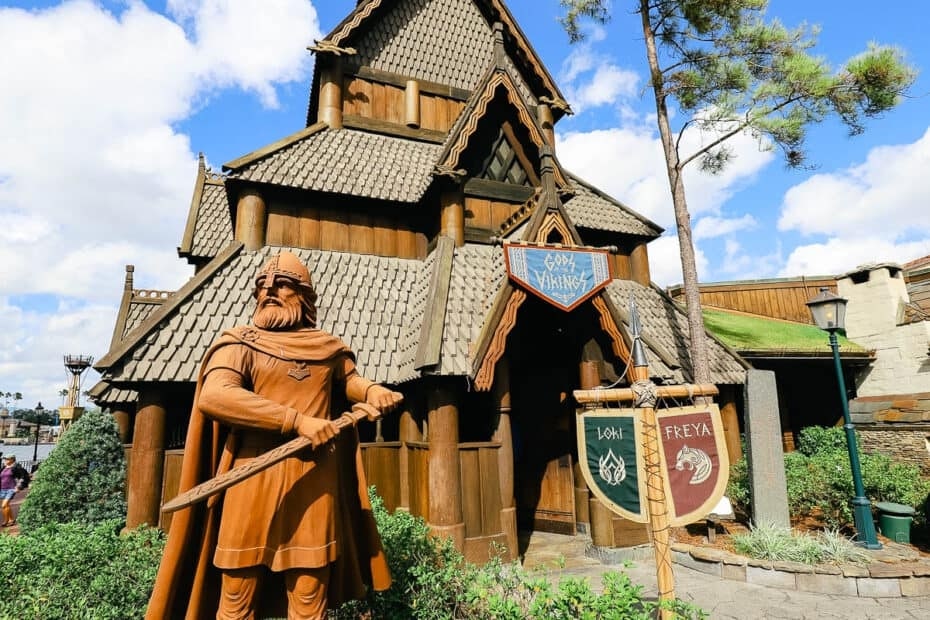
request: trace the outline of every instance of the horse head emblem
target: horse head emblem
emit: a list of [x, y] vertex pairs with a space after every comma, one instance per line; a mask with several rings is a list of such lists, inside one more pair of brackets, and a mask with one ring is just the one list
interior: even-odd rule
[[681, 471], [687, 469], [694, 472], [688, 484], [695, 485], [705, 482], [710, 477], [713, 468], [710, 456], [705, 452], [699, 449], [693, 448], [683, 445], [677, 454], [675, 468], [676, 470]]

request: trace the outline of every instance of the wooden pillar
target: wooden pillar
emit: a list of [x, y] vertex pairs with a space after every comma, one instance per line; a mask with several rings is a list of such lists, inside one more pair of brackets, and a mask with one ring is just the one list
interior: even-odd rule
[[239, 193], [235, 227], [235, 239], [244, 243], [246, 251], [255, 251], [265, 246], [267, 211], [265, 202], [260, 193], [253, 189], [245, 189]]
[[464, 245], [464, 198], [461, 191], [444, 192], [441, 196], [441, 219], [440, 234], [453, 239], [457, 247]]
[[166, 411], [162, 396], [157, 390], [149, 388], [141, 391], [134, 427], [130, 460], [131, 466], [129, 474], [128, 505], [126, 529], [132, 529], [144, 523], [154, 526], [158, 526], [159, 520], [164, 460], [166, 421]]
[[[592, 522], [591, 505], [591, 495], [586, 483], [581, 469], [583, 466], [577, 459], [573, 466], [573, 479], [576, 522], [589, 528], [589, 535]], [[579, 385], [581, 389], [594, 389], [600, 386], [601, 382], [599, 365], [599, 361], [586, 354], [591, 345], [597, 346], [596, 342], [592, 342], [586, 345], [579, 371], [580, 375]], [[608, 511], [608, 524], [612, 524], [612, 519]], [[605, 543], [599, 546], [607, 546]]]
[[719, 397], [720, 401], [720, 411], [727, 449], [731, 464], [736, 463], [742, 456], [742, 448], [741, 444], [736, 399], [737, 390], [732, 386], [722, 386]]
[[326, 55], [326, 63], [321, 73], [320, 86], [320, 98], [318, 116], [318, 122], [326, 123], [330, 128], [339, 129], [343, 127], [342, 93], [342, 61], [340, 56]]
[[632, 280], [644, 286], [650, 286], [651, 279], [649, 265], [648, 253], [646, 243], [644, 242], [635, 246], [630, 254], [631, 272]]
[[420, 98], [420, 90], [418, 81], [409, 79], [406, 83], [405, 94], [405, 123], [408, 127], [415, 128], [419, 128], [421, 121]]
[[429, 513], [428, 524], [435, 535], [450, 537], [458, 550], [464, 551], [465, 531], [462, 506], [461, 477], [459, 455], [459, 424], [458, 393], [448, 381], [440, 381], [428, 388], [427, 405], [428, 409], [429, 475]]
[[511, 558], [516, 558], [519, 552], [518, 541], [517, 515], [514, 492], [514, 457], [511, 412], [511, 398], [508, 360], [506, 356], [498, 361], [495, 367], [495, 377], [493, 386], [494, 398], [498, 412], [498, 423], [492, 439], [501, 444], [499, 452], [499, 484], [501, 500], [501, 526]]
[[537, 105], [537, 119], [543, 131], [544, 136], [549, 145], [554, 148], [555, 144], [554, 127], [554, 120], [551, 107], [547, 104], [541, 103]]
[[407, 442], [414, 441], [421, 441], [422, 437], [415, 419], [412, 413], [409, 409], [405, 409], [401, 414], [399, 420], [399, 438], [402, 443], [399, 458], [400, 494], [400, 499], [398, 509], [409, 512], [410, 508], [410, 490], [409, 457], [410, 448], [408, 447]]
[[125, 444], [129, 443], [131, 418], [130, 413], [122, 409], [118, 409], [111, 412], [117, 427], [119, 436], [121, 443]]

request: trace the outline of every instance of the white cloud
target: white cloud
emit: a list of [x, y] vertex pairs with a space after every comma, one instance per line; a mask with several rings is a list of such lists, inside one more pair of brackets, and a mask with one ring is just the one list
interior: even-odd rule
[[854, 269], [863, 264], [879, 262], [894, 262], [903, 263], [930, 254], [930, 235], [921, 240], [898, 243], [879, 236], [867, 236], [852, 238], [832, 238], [822, 243], [815, 243], [796, 247], [788, 257], [780, 275], [786, 277], [802, 275], [837, 275]]
[[928, 214], [928, 198], [930, 191], [930, 128], [913, 144], [883, 146], [872, 149], [863, 163], [840, 171], [815, 175], [790, 189], [785, 195], [779, 225], [779, 230], [796, 230], [804, 234], [822, 234], [846, 237], [860, 235], [864, 232], [895, 240], [909, 234], [927, 235], [930, 231], [930, 218]]
[[[557, 135], [557, 152], [561, 162], [585, 179], [642, 214], [667, 228], [675, 224], [664, 155], [659, 141], [653, 129], [643, 124], [626, 124], [622, 127], [586, 132], [571, 132]], [[724, 203], [739, 189], [750, 182], [774, 157], [770, 151], [760, 150], [757, 141], [747, 135], [739, 134], [727, 142], [737, 155], [720, 174], [714, 175], [701, 172], [695, 164], [686, 167], [684, 179], [689, 211], [693, 219], [706, 214], [717, 215]], [[687, 153], [700, 142], [701, 138], [695, 130], [682, 139], [683, 152]]]
[[[648, 247], [651, 275], [651, 280], [663, 288], [683, 282], [678, 236], [674, 235], [664, 235], [650, 243]], [[695, 247], [695, 259], [699, 280], [702, 274], [707, 272], [708, 261], [704, 253], [699, 247]]]
[[750, 213], [738, 218], [725, 218], [710, 216], [699, 218], [693, 228], [693, 237], [696, 239], [706, 239], [729, 235], [741, 231], [755, 228], [757, 224], [756, 220]]
[[[103, 353], [108, 347], [126, 263], [137, 264], [137, 286], [174, 290], [190, 275], [190, 268], [176, 256], [191, 196], [196, 160], [188, 138], [177, 126], [229, 87], [255, 93], [266, 107], [277, 105], [276, 84], [309, 80], [311, 57], [305, 47], [321, 35], [314, 7], [309, 0], [169, 0], [170, 18], [137, 1], [104, 5], [88, 0], [70, 0], [43, 10], [0, 9], [0, 76], [0, 262], [5, 268], [0, 283], [0, 323], [5, 326], [4, 352], [0, 357], [0, 386], [25, 393], [62, 383], [62, 353]], [[54, 295], [60, 302], [55, 312], [34, 307], [37, 296]], [[53, 400], [45, 391], [32, 398]]]

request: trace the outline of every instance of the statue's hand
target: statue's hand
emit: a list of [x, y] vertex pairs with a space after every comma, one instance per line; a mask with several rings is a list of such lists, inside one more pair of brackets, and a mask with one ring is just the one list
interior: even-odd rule
[[378, 384], [374, 384], [368, 390], [366, 394], [366, 402], [375, 407], [384, 414], [395, 409], [402, 403], [404, 398], [402, 394], [388, 389]]
[[311, 442], [312, 447], [316, 448], [334, 438], [339, 431], [332, 421], [324, 419], [300, 414], [295, 426], [298, 434], [309, 439]]

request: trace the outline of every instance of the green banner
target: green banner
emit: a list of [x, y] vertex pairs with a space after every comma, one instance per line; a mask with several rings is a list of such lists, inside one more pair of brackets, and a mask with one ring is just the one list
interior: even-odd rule
[[595, 495], [620, 509], [623, 516], [639, 521], [646, 519], [640, 481], [640, 457], [634, 416], [613, 410], [594, 411], [581, 414], [582, 430], [580, 434], [579, 449], [582, 454], [581, 462], [586, 467], [585, 478]]

